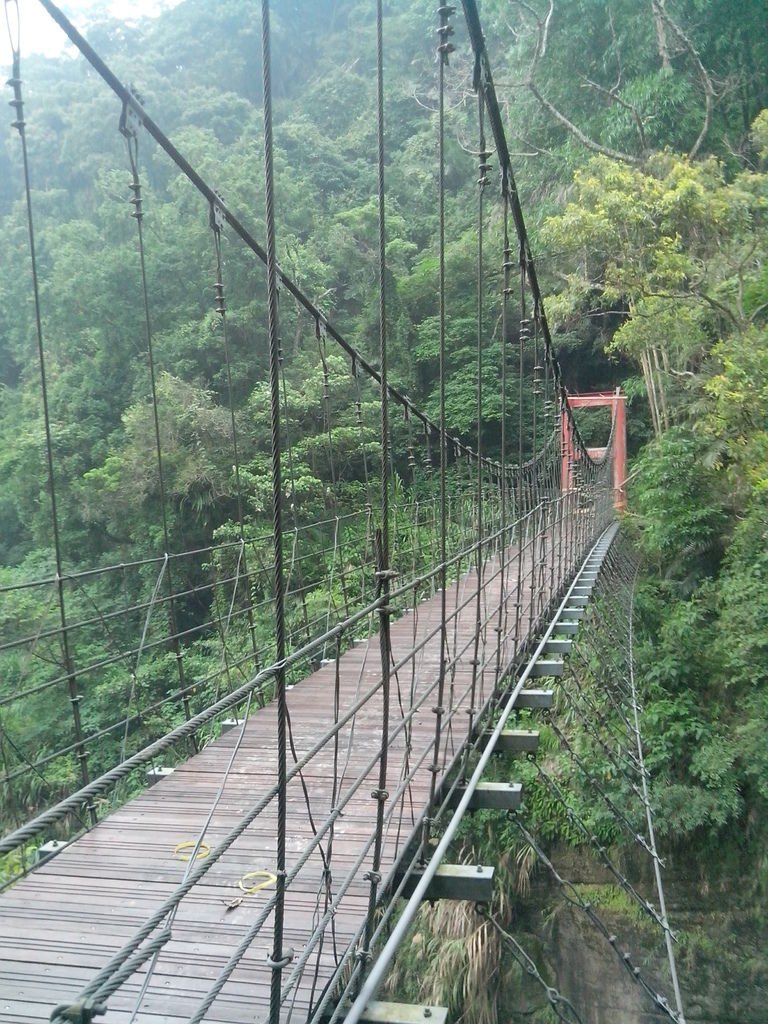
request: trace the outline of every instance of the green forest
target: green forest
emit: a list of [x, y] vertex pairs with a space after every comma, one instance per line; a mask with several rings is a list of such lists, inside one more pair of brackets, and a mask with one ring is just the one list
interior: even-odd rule
[[[481, 12], [518, 185], [563, 377], [572, 393], [621, 388], [628, 397], [629, 507], [623, 523], [643, 563], [636, 598], [636, 656], [653, 801], [665, 854], [686, 901], [713, 895], [700, 919], [687, 913], [680, 941], [681, 973], [706, 994], [690, 1021], [761, 1024], [768, 992], [768, 271], [768, 26], [763, 0], [483, 0]], [[84, 622], [76, 655], [89, 660], [105, 632], [118, 650], [144, 623], [143, 607], [117, 622], [104, 617], [117, 593], [127, 606], [155, 585], [169, 533], [175, 550], [213, 553], [173, 564], [182, 632], [204, 611], [214, 633], [233, 612], [224, 599], [204, 596], [201, 566], [226, 578], [240, 572], [238, 543], [246, 536], [255, 555], [254, 612], [236, 623], [239, 651], [252, 646], [267, 665], [270, 489], [266, 289], [262, 265], [227, 233], [211, 231], [207, 207], [147, 135], [136, 147], [146, 255], [147, 307], [137, 250], [131, 155], [119, 130], [120, 104], [82, 59], [25, 57], [22, 6], [22, 67], [60, 539], [68, 574], [88, 574], [68, 592], [69, 616]], [[328, 320], [374, 365], [377, 359], [376, 50], [374, 4], [362, 0], [275, 0], [273, 13], [278, 262]], [[0, 643], [38, 622], [43, 654], [0, 650], [0, 748], [7, 785], [0, 808], [3, 832], [78, 784], [76, 758], [52, 759], [43, 773], [27, 773], [20, 749], [53, 750], [70, 727], [66, 700], [53, 706], [46, 630], [56, 623], [55, 592], [24, 589], [56, 571], [19, 134], [4, 127], [0, 156]], [[264, 235], [263, 131], [259, 5], [251, 0], [184, 0], [157, 18], [127, 25], [104, 15], [89, 26], [87, 39], [259, 241]], [[283, 395], [290, 449], [290, 528], [308, 537], [289, 625], [297, 644], [336, 610], [355, 608], [373, 558], [366, 508], [379, 467], [377, 395], [288, 294], [281, 294]], [[438, 325], [436, 312], [435, 11], [422, 0], [390, 0], [385, 14], [387, 237], [391, 380], [433, 419], [439, 414]], [[447, 427], [463, 444], [499, 457], [502, 421], [499, 316], [503, 221], [489, 197], [486, 225], [488, 336], [485, 348], [483, 428], [476, 430], [477, 109], [470, 44], [458, 15], [449, 82], [446, 159]], [[150, 630], [129, 673], [119, 658], [107, 659], [84, 711], [86, 729], [99, 729], [111, 707], [145, 700], [145, 712], [89, 750], [91, 774], [170, 727], [179, 709], [153, 697], [176, 689], [174, 654], [153, 644]], [[437, 497], [420, 424], [393, 418], [397, 522], [392, 557], [417, 572], [435, 557], [426, 540]], [[166, 475], [159, 490], [145, 340], [150, 330]], [[209, 680], [220, 656], [205, 636], [194, 636], [185, 657], [188, 674]], [[564, 819], [543, 801], [534, 810], [549, 842], [580, 847]], [[463, 467], [456, 459], [451, 520], [456, 550], [464, 542]], [[521, 408], [511, 393], [504, 425], [523, 459], [533, 454], [536, 436], [518, 437]], [[464, 1006], [466, 1024], [518, 1020], [493, 1009]], [[187, 689], [192, 711], [219, 695], [218, 681]], [[496, 844], [479, 817], [466, 837], [468, 846]], [[579, 423], [588, 442], [598, 441], [605, 423], [585, 414]], [[22, 709], [12, 699], [22, 685], [33, 693]], [[607, 845], [623, 841], [599, 820]], [[488, 195], [497, 195], [494, 153]], [[119, 578], [95, 569], [123, 565]], [[551, 1020], [536, 1006], [528, 1020]]]

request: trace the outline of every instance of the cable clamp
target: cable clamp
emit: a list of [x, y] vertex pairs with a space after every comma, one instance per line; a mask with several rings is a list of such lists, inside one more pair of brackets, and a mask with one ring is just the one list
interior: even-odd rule
[[23, 118], [23, 102], [20, 91], [21, 79], [15, 78], [7, 79], [7, 84], [13, 88], [15, 98], [7, 104], [14, 109], [15, 115], [15, 120], [11, 123], [11, 127], [15, 128], [21, 132], [25, 126], [25, 122]]
[[368, 871], [363, 875], [364, 880], [373, 882], [377, 884], [381, 883], [382, 877], [381, 872], [375, 871]]
[[211, 200], [209, 214], [209, 224], [212, 230], [219, 232], [223, 230], [225, 223], [225, 217], [223, 207], [223, 198], [219, 192], [215, 192], [215, 200]]
[[267, 966], [274, 970], [281, 970], [290, 964], [294, 958], [294, 950], [290, 947], [282, 957], [276, 960], [269, 956], [266, 959]]
[[389, 796], [389, 792], [385, 789], [376, 789], [371, 792], [371, 797], [376, 800], [385, 801]]
[[390, 568], [388, 569], [383, 569], [375, 571], [375, 577], [382, 580], [395, 579], [399, 577], [399, 572], [394, 569]]
[[369, 963], [372, 958], [372, 954], [370, 950], [361, 948], [358, 948], [355, 952], [355, 959], [362, 963]]
[[63, 1020], [71, 1024], [91, 1024], [95, 1016], [101, 1016], [107, 1013], [107, 1007], [105, 1003], [97, 1001], [97, 997], [91, 997], [81, 1002], [73, 1004], [61, 1004], [54, 1008], [50, 1016], [50, 1021], [54, 1022]]
[[119, 131], [126, 139], [136, 138], [143, 123], [141, 116], [136, 108], [131, 101], [140, 104], [142, 99], [137, 91], [130, 89], [131, 99], [124, 99], [119, 124]]

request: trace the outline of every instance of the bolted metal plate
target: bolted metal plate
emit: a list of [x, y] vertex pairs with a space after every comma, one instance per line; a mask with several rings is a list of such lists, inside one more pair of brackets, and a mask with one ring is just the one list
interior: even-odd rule
[[555, 627], [555, 632], [566, 635], [575, 635], [578, 631], [579, 627], [579, 623], [574, 621], [573, 622], [567, 621], [559, 621]]
[[[522, 798], [522, 785], [517, 783], [491, 782], [480, 782], [476, 788], [470, 800], [469, 810], [489, 809], [504, 810], [516, 810], [521, 806]], [[466, 787], [458, 786], [449, 800], [449, 807], [455, 808], [465, 793]]]
[[40, 846], [35, 851], [35, 860], [37, 864], [42, 864], [49, 860], [67, 846], [69, 845], [66, 841], [60, 840], [51, 840]]
[[[466, 900], [474, 902], [487, 903], [492, 899], [494, 868], [475, 865], [446, 864], [439, 867], [423, 898], [429, 901], [444, 899], [453, 900]], [[409, 877], [401, 894], [406, 897], [412, 895], [422, 876], [422, 872], [418, 868]], [[400, 878], [396, 878], [395, 886], [399, 885]]]
[[359, 1020], [374, 1024], [426, 1024], [446, 1024], [448, 1011], [447, 1007], [373, 1001], [367, 1004]]
[[548, 640], [545, 644], [543, 650], [545, 654], [566, 654], [570, 652], [572, 645], [572, 641], [568, 640]]
[[553, 697], [553, 690], [523, 689], [518, 696], [515, 706], [516, 708], [531, 709], [546, 709], [552, 707]]
[[[539, 732], [531, 730], [521, 730], [505, 729], [500, 734], [495, 748], [496, 752], [515, 753], [537, 752], [539, 741]], [[487, 733], [490, 738], [491, 732]]]
[[530, 677], [540, 678], [541, 677], [562, 677], [564, 670], [564, 664], [562, 660], [540, 659], [531, 666]]
[[564, 619], [571, 620], [579, 620], [583, 618], [585, 614], [585, 609], [582, 607], [569, 606], [563, 610], [562, 614]]

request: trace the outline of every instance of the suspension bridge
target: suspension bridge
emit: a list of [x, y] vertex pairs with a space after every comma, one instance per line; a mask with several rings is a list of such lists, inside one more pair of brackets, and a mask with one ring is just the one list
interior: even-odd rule
[[[83, 566], [72, 557], [57, 489], [56, 430], [47, 399], [46, 315], [35, 246], [34, 165], [30, 162], [17, 5], [5, 0], [14, 59], [10, 82], [27, 218], [53, 560], [52, 573], [3, 586], [2, 672], [10, 680], [0, 704], [4, 836], [0, 844], [5, 891], [0, 898], [0, 1015], [8, 1024], [117, 1022], [378, 1021], [384, 1024], [445, 1017], [445, 1009], [382, 1001], [382, 984], [424, 900], [469, 900], [500, 934], [560, 1021], [596, 1021], [550, 984], [492, 911], [494, 864], [451, 863], [463, 818], [477, 808], [513, 816], [523, 838], [568, 901], [585, 913], [647, 999], [649, 1019], [684, 1021], [655, 843], [631, 662], [632, 556], [621, 537], [614, 510], [625, 508], [624, 398], [618, 392], [569, 398], [550, 336], [476, 5], [440, 6], [437, 21], [436, 197], [439, 214], [435, 292], [440, 355], [440, 413], [434, 421], [389, 378], [385, 111], [386, 22], [380, 2], [371, 8], [377, 56], [378, 354], [353, 346], [278, 264], [271, 86], [270, 5], [262, 3], [266, 244], [261, 243], [164, 133], [159, 124], [51, 0], [39, 1], [116, 98], [129, 161], [153, 430], [153, 453], [160, 503], [160, 548]], [[173, 531], [152, 320], [153, 297], [147, 284], [144, 198], [139, 140], [149, 135], [195, 190], [210, 219], [217, 314], [226, 367], [237, 516], [228, 537], [186, 550]], [[445, 272], [445, 96], [457, 44], [473, 63], [478, 116], [476, 444], [446, 428], [446, 342], [451, 311]], [[495, 751], [528, 759], [613, 877], [657, 927], [669, 954], [669, 974], [661, 984], [644, 973], [527, 827], [520, 779], [492, 777]], [[233, 403], [222, 243], [230, 236], [262, 263], [269, 360], [269, 513], [255, 528], [244, 511], [246, 490]], [[322, 383], [322, 449], [330, 469], [325, 518], [308, 520], [300, 513], [281, 339], [287, 296], [316, 342]], [[610, 810], [650, 857], [658, 884], [655, 901], [639, 893], [579, 819], [537, 755], [543, 715]], [[641, 835], [603, 790], [550, 715], [565, 700], [619, 770], [628, 772], [647, 823]], [[483, 358], [492, 319], [499, 319], [502, 342], [500, 441], [493, 459], [484, 451]], [[354, 462], [355, 502], [341, 501], [342, 459], [332, 397], [341, 388], [353, 395], [356, 431], [375, 437]], [[597, 695], [579, 684], [584, 618], [609, 639], [600, 659], [611, 682]], [[586, 405], [610, 407], [611, 435], [600, 450], [584, 446], [572, 409]], [[498, 301], [489, 310], [484, 229], [491, 205], [502, 226], [502, 250], [494, 254]], [[41, 720], [56, 723], [55, 742], [39, 740]], [[506, 403], [513, 400], [519, 421], [513, 438]], [[490, 181], [495, 160], [501, 187]]]

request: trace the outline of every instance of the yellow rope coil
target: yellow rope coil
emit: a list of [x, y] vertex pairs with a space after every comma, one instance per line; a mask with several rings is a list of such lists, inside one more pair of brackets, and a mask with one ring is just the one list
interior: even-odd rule
[[[269, 871], [261, 870], [247, 873], [240, 878], [237, 884], [240, 889], [248, 895], [254, 894], [262, 889], [277, 883], [277, 876]], [[264, 879], [253, 886], [246, 885], [247, 880], [258, 877]]]
[[[194, 850], [198, 843], [194, 840], [178, 843], [174, 849], [174, 855], [178, 856], [181, 861], [189, 861], [192, 855], [184, 855], [183, 851], [188, 850]], [[206, 842], [201, 842], [197, 853], [195, 859], [205, 859], [210, 853], [210, 847]]]

